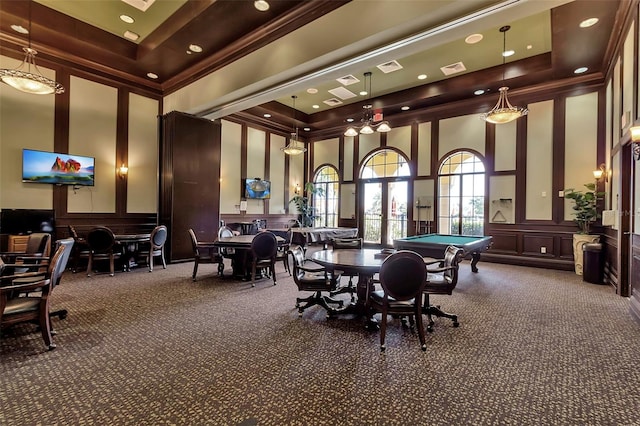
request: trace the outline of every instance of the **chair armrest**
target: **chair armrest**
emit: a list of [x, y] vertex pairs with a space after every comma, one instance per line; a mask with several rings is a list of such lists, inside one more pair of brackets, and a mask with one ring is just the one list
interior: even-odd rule
[[448, 266], [446, 267], [442, 267], [431, 269], [427, 268], [427, 273], [431, 273], [442, 272], [449, 270], [452, 270], [457, 269], [457, 266]]
[[0, 293], [14, 292], [16, 291], [21, 293], [30, 291], [31, 290], [41, 289], [43, 287], [49, 284], [50, 280], [48, 279], [44, 279], [36, 281], [27, 283], [15, 284], [17, 285], [0, 286]]
[[427, 257], [425, 257], [423, 258], [425, 265], [430, 265], [444, 262], [444, 259], [438, 259]]
[[26, 273], [21, 273], [10, 275], [0, 276], [0, 285], [4, 288], [8, 286], [2, 286], [1, 282], [8, 281], [12, 281], [19, 278], [25, 278], [32, 277], [43, 276], [43, 272], [24, 272]]

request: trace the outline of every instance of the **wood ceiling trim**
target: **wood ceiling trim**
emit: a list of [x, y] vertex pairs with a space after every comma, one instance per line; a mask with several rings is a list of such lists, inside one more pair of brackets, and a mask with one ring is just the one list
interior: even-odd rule
[[318, 18], [350, 2], [352, 0], [315, 0], [301, 3], [273, 21], [213, 54], [191, 67], [179, 73], [165, 81], [163, 88], [166, 95], [170, 94], [207, 75], [261, 48], [287, 34], [300, 28]]
[[143, 40], [138, 46], [137, 59], [141, 59], [156, 48], [166, 41], [179, 30], [184, 27], [195, 18], [216, 2], [218, 0], [189, 0], [182, 6], [164, 22]]

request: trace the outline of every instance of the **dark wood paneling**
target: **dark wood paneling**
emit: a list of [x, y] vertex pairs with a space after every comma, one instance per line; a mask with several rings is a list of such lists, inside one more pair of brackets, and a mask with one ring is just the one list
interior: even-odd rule
[[[522, 252], [523, 255], [530, 256], [553, 257], [554, 251], [554, 235], [536, 235], [526, 234], [523, 235]], [[546, 252], [547, 253], [542, 253], [543, 246]]]
[[221, 122], [206, 120], [178, 112], [172, 112], [161, 117], [160, 150], [160, 190], [159, 211], [160, 223], [168, 226], [168, 236], [166, 252], [168, 261], [175, 261], [193, 258], [193, 251], [188, 233], [189, 228], [193, 229], [199, 240], [213, 240], [217, 235], [219, 220], [221, 137]]
[[514, 255], [518, 253], [518, 236], [515, 234], [492, 234], [492, 244], [490, 250], [497, 253], [512, 254]]

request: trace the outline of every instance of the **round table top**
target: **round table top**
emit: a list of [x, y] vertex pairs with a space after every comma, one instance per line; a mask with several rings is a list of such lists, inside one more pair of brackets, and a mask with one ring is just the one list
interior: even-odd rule
[[320, 250], [313, 253], [309, 259], [329, 269], [340, 269], [355, 270], [361, 273], [366, 273], [373, 274], [379, 272], [382, 263], [386, 257], [381, 255], [381, 249], [329, 249], [325, 250]]

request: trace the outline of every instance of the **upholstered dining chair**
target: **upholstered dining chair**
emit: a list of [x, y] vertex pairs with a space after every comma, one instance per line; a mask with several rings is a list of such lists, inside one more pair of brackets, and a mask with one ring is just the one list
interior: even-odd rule
[[275, 265], [278, 247], [277, 237], [271, 232], [267, 231], [257, 233], [251, 243], [251, 286], [255, 287], [255, 279], [257, 268], [268, 268], [272, 277], [275, 285], [277, 284], [277, 279], [275, 271]]
[[89, 247], [89, 255], [87, 265], [87, 276], [91, 276], [95, 261], [106, 260], [109, 262], [109, 272], [110, 276], [114, 276], [115, 270], [115, 260], [120, 258], [122, 255], [122, 247], [116, 243], [114, 234], [109, 228], [100, 226], [91, 229], [87, 235], [87, 243]]
[[[448, 318], [452, 320], [454, 328], [459, 326], [458, 318], [456, 314], [449, 313], [442, 310], [439, 305], [434, 305], [430, 304], [430, 295], [451, 295], [457, 284], [458, 280], [459, 262], [462, 257], [463, 249], [453, 246], [449, 246], [445, 249], [444, 258], [432, 261], [427, 264], [427, 281], [424, 290], [424, 295], [422, 311], [428, 318], [427, 330], [432, 333], [434, 323], [433, 316]], [[433, 264], [438, 264], [442, 266], [429, 268]]]
[[68, 225], [69, 234], [74, 240], [73, 252], [71, 254], [71, 269], [73, 273], [76, 273], [80, 259], [87, 259], [88, 261], [90, 251], [86, 240], [84, 237], [80, 237], [76, 230], [74, 226]]
[[373, 291], [366, 300], [370, 309], [382, 314], [380, 330], [380, 350], [384, 352], [386, 348], [385, 341], [388, 315], [401, 316], [409, 316], [412, 326], [415, 321], [422, 350], [426, 350], [425, 335], [422, 319], [422, 309], [421, 304], [423, 291], [426, 284], [426, 266], [423, 258], [415, 252], [406, 250], [401, 250], [392, 254], [383, 261], [379, 273], [382, 290]]
[[163, 269], [167, 269], [164, 252], [164, 248], [167, 238], [167, 227], [163, 225], [158, 225], [151, 231], [149, 243], [144, 243], [140, 249], [140, 257], [144, 259], [147, 263], [149, 272], [153, 271], [155, 257], [160, 257], [162, 263]]
[[276, 262], [282, 261], [285, 270], [291, 277], [291, 270], [289, 262], [289, 250], [291, 246], [292, 242], [293, 232], [289, 228], [284, 235], [285, 242], [279, 245], [278, 246], [276, 257]]
[[[358, 250], [362, 249], [363, 245], [363, 238], [334, 238], [332, 241], [332, 249], [351, 249]], [[349, 293], [351, 296], [351, 302], [355, 301], [355, 297], [356, 289], [353, 283], [353, 278], [358, 276], [358, 272], [345, 272], [341, 273], [343, 277], [348, 277], [349, 279], [348, 284], [339, 288], [331, 294], [332, 296], [338, 294], [345, 293]]]
[[27, 240], [26, 248], [24, 252], [0, 252], [0, 258], [2, 258], [4, 262], [13, 264], [18, 263], [19, 260], [34, 257], [49, 257], [51, 235], [48, 233], [32, 233]]
[[224, 267], [224, 258], [219, 252], [217, 248], [213, 246], [211, 242], [199, 242], [193, 229], [189, 228], [188, 231], [192, 244], [194, 256], [194, 266], [192, 274], [192, 281], [196, 281], [196, 277], [198, 270], [199, 264], [218, 264], [218, 275], [223, 275]]
[[[305, 298], [300, 297], [296, 298], [296, 307], [298, 310], [298, 315], [301, 317], [306, 309], [317, 304], [327, 310], [327, 316], [330, 317], [335, 309], [332, 305], [343, 306], [343, 301], [333, 299], [329, 296], [323, 295], [322, 292], [329, 293], [337, 288], [340, 280], [340, 274], [333, 274], [322, 267], [310, 261], [306, 262], [304, 251], [302, 247], [298, 245], [290, 246], [289, 254], [293, 259], [293, 279], [299, 291], [314, 292], [312, 295]], [[309, 264], [316, 265], [310, 268]]]
[[[232, 237], [235, 235], [233, 230], [227, 226], [221, 226], [218, 231], [218, 238], [225, 238]], [[233, 259], [235, 256], [235, 249], [230, 247], [220, 247], [219, 252], [224, 258]]]
[[52, 337], [50, 319], [50, 295], [56, 283], [64, 271], [66, 264], [63, 257], [64, 251], [70, 248], [64, 245], [59, 245], [50, 261], [46, 274], [39, 280], [23, 282], [18, 282], [19, 279], [26, 279], [30, 273], [7, 276], [0, 276], [0, 324], [0, 329], [14, 324], [28, 322], [37, 322], [48, 350], [56, 349]]

